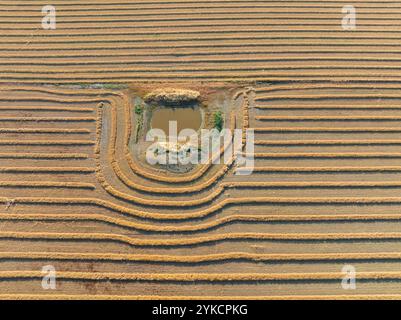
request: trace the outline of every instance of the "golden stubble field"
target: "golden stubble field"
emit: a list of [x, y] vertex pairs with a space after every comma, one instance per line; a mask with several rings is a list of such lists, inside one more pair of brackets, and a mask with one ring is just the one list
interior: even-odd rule
[[[2, 0], [0, 8], [0, 62], [1, 82], [36, 83], [101, 83], [155, 81], [163, 82], [190, 81], [309, 81], [314, 80], [399, 81], [400, 58], [399, 54], [401, 6], [398, 1], [346, 0], [308, 1], [190, 0], [132, 1], [128, 0], [96, 1], [58, 0], [51, 3], [57, 11], [56, 30], [43, 30], [41, 23], [43, 16], [41, 9], [49, 2], [41, 0], [30, 1], [26, 0], [16, 1]], [[357, 28], [351, 32], [342, 29], [343, 6], [352, 4], [357, 10]]]
[[[256, 298], [265, 299], [318, 298], [322, 299], [400, 297], [401, 263], [401, 150], [401, 113], [398, 51], [401, 5], [395, 1], [353, 1], [358, 10], [358, 29], [345, 33], [341, 27], [343, 1], [109, 1], [57, 1], [57, 30], [43, 30], [40, 25], [42, 1], [18, 1], [1, 1], [0, 13], [0, 298], [68, 298], [150, 299], [165, 298]], [[135, 97], [150, 89], [164, 86], [197, 89], [206, 97], [225, 89], [225, 127], [233, 129], [255, 129], [255, 167], [252, 176], [239, 176], [233, 163], [218, 165], [199, 165], [189, 173], [174, 175], [144, 164], [132, 140], [136, 130]], [[357, 271], [357, 290], [344, 290], [341, 285], [343, 265], [353, 265]], [[41, 269], [49, 264], [57, 270], [57, 290], [43, 290]]]

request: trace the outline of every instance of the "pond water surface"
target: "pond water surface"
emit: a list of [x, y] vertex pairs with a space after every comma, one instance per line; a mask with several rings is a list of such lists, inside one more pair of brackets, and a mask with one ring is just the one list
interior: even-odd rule
[[159, 129], [163, 130], [167, 135], [169, 131], [169, 121], [177, 121], [178, 134], [182, 129], [192, 129], [198, 131], [202, 123], [202, 116], [199, 107], [182, 107], [178, 108], [159, 108], [153, 111], [151, 122], [151, 127], [155, 129]]

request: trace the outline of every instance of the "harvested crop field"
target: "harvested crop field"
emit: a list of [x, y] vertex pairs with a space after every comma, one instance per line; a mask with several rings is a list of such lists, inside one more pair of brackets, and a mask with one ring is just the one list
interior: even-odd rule
[[[136, 159], [126, 152], [130, 104], [125, 92], [83, 89], [59, 89], [13, 86], [3, 87], [0, 92], [1, 145], [0, 166], [1, 209], [0, 254], [1, 297], [18, 297], [33, 298], [48, 294], [54, 297], [74, 297], [151, 298], [178, 296], [266, 298], [318, 296], [322, 298], [345, 296], [340, 284], [342, 265], [353, 264], [362, 275], [356, 295], [376, 296], [386, 294], [397, 294], [400, 280], [400, 177], [401, 172], [398, 134], [401, 130], [397, 116], [401, 107], [396, 101], [400, 87], [396, 85], [380, 85], [377, 91], [366, 85], [320, 84], [260, 86], [238, 96], [244, 112], [249, 111], [249, 125], [255, 129], [255, 169], [251, 176], [234, 176], [235, 166], [210, 167], [182, 177], [156, 176], [136, 164]], [[58, 289], [54, 292], [43, 294], [41, 266], [51, 264], [58, 270]], [[244, 117], [239, 113], [234, 125], [242, 126]]]
[[30, 0], [9, 1], [3, 0], [0, 9], [0, 62], [1, 82], [50, 83], [84, 83], [99, 82], [162, 81], [215, 80], [219, 81], [242, 80], [249, 81], [344, 80], [400, 81], [400, 59], [401, 5], [399, 1], [355, 0], [351, 3], [357, 8], [358, 30], [344, 32], [341, 23], [343, 18], [342, 7], [351, 4], [343, 0], [318, 1], [314, 0], [305, 1], [193, 0], [161, 0], [157, 1], [105, 0], [96, 1], [56, 0], [51, 3], [57, 8], [57, 30], [43, 30], [41, 26], [42, 15], [41, 8], [50, 3], [42, 0]]
[[[354, 1], [358, 14], [358, 30], [345, 32], [341, 26], [343, 1], [243, 1], [239, 0], [79, 1], [54, 0], [52, 4], [57, 8], [57, 30], [43, 30], [40, 24], [44, 1], [4, 1], [0, 11], [0, 299], [352, 299], [401, 298], [401, 95], [399, 47], [401, 4], [396, 1]], [[202, 164], [172, 173], [171, 168], [153, 167], [144, 161], [144, 138], [156, 109], [143, 102], [147, 94], [167, 87], [200, 91], [196, 127], [209, 128], [218, 117], [226, 129], [243, 131], [241, 151], [255, 160], [252, 175], [241, 175], [247, 168], [238, 166], [233, 157], [220, 164]], [[356, 269], [356, 290], [345, 290], [342, 285], [344, 265]], [[43, 288], [43, 266], [54, 267], [58, 286], [53, 290]], [[248, 154], [244, 132], [254, 130], [254, 149]], [[225, 158], [221, 148], [216, 159]]]

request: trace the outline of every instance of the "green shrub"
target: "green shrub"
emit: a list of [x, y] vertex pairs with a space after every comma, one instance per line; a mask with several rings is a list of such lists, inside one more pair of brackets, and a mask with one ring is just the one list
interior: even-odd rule
[[143, 109], [141, 105], [140, 104], [136, 104], [135, 107], [135, 112], [137, 115], [141, 115], [143, 111]]
[[218, 111], [214, 113], [214, 120], [213, 118], [214, 124], [214, 128], [215, 128], [219, 131], [221, 131], [223, 128], [224, 122], [223, 115], [221, 111]]

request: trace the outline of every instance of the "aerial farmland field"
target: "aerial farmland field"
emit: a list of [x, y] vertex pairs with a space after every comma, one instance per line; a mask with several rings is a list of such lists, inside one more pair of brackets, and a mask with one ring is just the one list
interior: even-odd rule
[[0, 1], [0, 299], [358, 299], [401, 298], [401, 2], [391, 0], [266, 1], [262, 0], [55, 0], [50, 3], [40, 0]]

